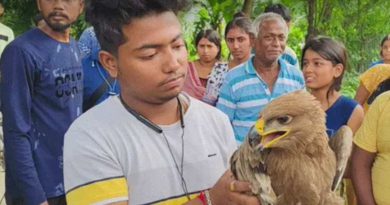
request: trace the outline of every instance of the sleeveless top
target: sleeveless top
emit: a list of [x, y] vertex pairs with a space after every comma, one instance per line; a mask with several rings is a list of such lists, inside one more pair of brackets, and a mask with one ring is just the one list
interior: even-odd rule
[[353, 111], [358, 104], [356, 101], [351, 99], [344, 96], [340, 96], [332, 106], [327, 110], [326, 111], [326, 121], [327, 133], [329, 137], [332, 137], [337, 131], [341, 126], [346, 125], [351, 116]]

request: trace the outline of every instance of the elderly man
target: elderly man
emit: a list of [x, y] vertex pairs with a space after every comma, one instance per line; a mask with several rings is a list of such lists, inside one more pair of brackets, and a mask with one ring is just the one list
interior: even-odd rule
[[245, 63], [237, 67], [228, 73], [222, 86], [220, 96], [217, 105], [218, 108], [228, 115], [234, 129], [236, 140], [241, 143], [252, 125], [259, 118], [259, 114], [267, 103], [283, 94], [304, 88], [304, 82], [302, 74], [299, 70], [279, 58], [285, 50], [288, 33], [288, 28], [286, 23], [280, 15], [273, 13], [264, 13], [257, 18], [253, 24], [257, 32], [254, 45], [256, 54]]
[[70, 37], [70, 25], [75, 22], [82, 11], [84, 4], [84, 0], [37, 0], [38, 7], [46, 23], [41, 27], [32, 29], [17, 38], [6, 47], [1, 58], [0, 67], [2, 76], [1, 83], [1, 91], [2, 110], [4, 117], [3, 125], [6, 169], [6, 200], [8, 205], [65, 205], [65, 192], [63, 182], [63, 144], [65, 132], [76, 117], [82, 113], [82, 66], [76, 41]]
[[[286, 23], [290, 31], [291, 29], [291, 19], [292, 19], [290, 10], [285, 6], [282, 4], [279, 3], [275, 4], [271, 4], [266, 7], [264, 11], [265, 13], [270, 12], [272, 12], [281, 15], [286, 22]], [[287, 45], [283, 54], [281, 58], [283, 59], [292, 65], [297, 67], [299, 70], [299, 65], [296, 53], [295, 54], [294, 50]]]

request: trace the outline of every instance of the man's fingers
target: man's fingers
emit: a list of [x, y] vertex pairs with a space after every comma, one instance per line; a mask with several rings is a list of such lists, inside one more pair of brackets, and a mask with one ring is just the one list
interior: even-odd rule
[[240, 181], [234, 180], [230, 182], [229, 186], [229, 190], [233, 192], [247, 192], [251, 191], [250, 184], [251, 183], [245, 182]]

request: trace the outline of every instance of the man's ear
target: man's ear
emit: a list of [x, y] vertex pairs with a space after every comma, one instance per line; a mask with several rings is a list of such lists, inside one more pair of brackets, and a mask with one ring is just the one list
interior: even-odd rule
[[112, 78], [117, 78], [118, 72], [118, 62], [116, 57], [110, 53], [106, 51], [102, 50], [99, 53], [99, 58], [100, 62], [104, 68], [105, 68]]
[[36, 0], [37, 6], [39, 13], [41, 10], [40, 1], [38, 0]]

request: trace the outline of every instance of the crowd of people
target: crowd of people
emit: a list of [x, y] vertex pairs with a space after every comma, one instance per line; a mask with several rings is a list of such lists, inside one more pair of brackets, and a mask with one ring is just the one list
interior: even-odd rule
[[[187, 2], [179, 0], [123, 0], [119, 1], [79, 0], [36, 0], [40, 14], [35, 18], [36, 27], [13, 39], [12, 30], [0, 24], [1, 111], [3, 115], [4, 149], [6, 176], [6, 202], [10, 205], [157, 204], [220, 205], [261, 204], [256, 197], [246, 194], [251, 191], [250, 183], [236, 180], [229, 169], [229, 158], [242, 142], [266, 105], [280, 96], [298, 90], [307, 90], [319, 101], [326, 116], [327, 137], [332, 138], [339, 128], [346, 124], [356, 134], [350, 165], [345, 175], [346, 199], [348, 205], [385, 205], [390, 203], [390, 181], [386, 174], [390, 172], [389, 136], [390, 82], [390, 39], [387, 35], [381, 43], [381, 61], [376, 62], [361, 76], [355, 99], [343, 96], [340, 91], [344, 74], [348, 65], [347, 51], [342, 43], [331, 37], [321, 36], [308, 39], [303, 48], [301, 60], [287, 44], [292, 13], [282, 4], [271, 4], [254, 20], [242, 13], [237, 13], [226, 26], [223, 37], [230, 52], [227, 62], [221, 57], [222, 39], [219, 33], [212, 29], [201, 30], [194, 38], [198, 58], [190, 63], [177, 14], [187, 8]], [[92, 25], [84, 31], [77, 42], [70, 34], [71, 26], [85, 10], [85, 20]], [[5, 11], [0, 3], [0, 16]]]

